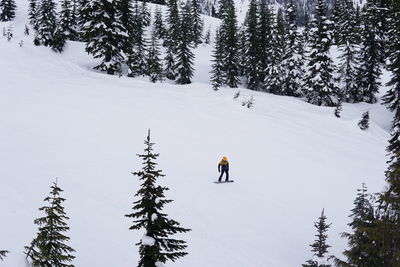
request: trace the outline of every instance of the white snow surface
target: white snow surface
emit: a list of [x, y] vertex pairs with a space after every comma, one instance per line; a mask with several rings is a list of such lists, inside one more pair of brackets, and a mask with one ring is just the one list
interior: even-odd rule
[[[0, 248], [12, 251], [0, 265], [6, 267], [26, 267], [23, 249], [34, 238], [37, 228], [32, 221], [43, 214], [39, 210], [56, 176], [64, 192], [66, 212], [70, 218], [70, 245], [76, 250], [74, 264], [78, 267], [134, 266], [139, 260], [137, 243], [145, 232], [128, 230], [132, 222], [123, 215], [129, 213], [140, 183], [130, 172], [141, 169], [141, 162], [135, 154], [142, 152], [147, 129], [151, 128], [155, 151], [160, 153], [159, 166], [167, 176], [159, 181], [170, 188], [166, 196], [174, 201], [163, 211], [192, 231], [179, 237], [187, 241], [189, 255], [165, 266], [216, 267], [296, 267], [311, 257], [309, 244], [314, 240], [314, 225], [323, 207], [331, 225], [329, 233], [330, 253], [339, 256], [347, 241], [340, 238], [339, 233], [347, 230], [348, 216], [355, 195], [362, 182], [366, 182], [371, 192], [381, 191], [384, 185], [385, 153], [392, 115], [380, 104], [343, 104], [342, 118], [335, 118], [332, 108], [313, 106], [300, 99], [273, 95], [241, 89], [240, 98], [233, 101], [234, 89], [224, 88], [216, 92], [212, 90], [209, 81], [211, 46], [201, 46], [196, 50], [195, 75], [192, 85], [179, 86], [169, 82], [153, 84], [146, 79], [110, 76], [91, 70], [95, 63], [84, 51], [83, 43], [69, 42], [64, 54], [56, 54], [44, 47], [34, 47], [31, 37], [22, 35], [26, 19], [26, 1], [16, 1], [19, 7], [12, 42], [0, 37], [0, 223]], [[230, 163], [230, 174], [235, 183], [219, 185], [212, 183], [218, 178], [217, 165], [222, 156], [227, 156]], [[368, 110], [371, 118], [369, 131], [361, 131], [357, 125], [362, 113]], [[251, 110], [241, 106], [242, 101], [248, 100], [253, 95], [256, 103]], [[217, 24], [218, 20], [206, 18], [206, 25]], [[6, 27], [9, 23], [1, 23], [0, 27]], [[25, 45], [19, 47], [21, 39]]]

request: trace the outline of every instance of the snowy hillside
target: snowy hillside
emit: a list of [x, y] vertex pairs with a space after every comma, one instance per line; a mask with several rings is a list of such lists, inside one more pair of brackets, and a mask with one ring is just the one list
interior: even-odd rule
[[[297, 267], [310, 257], [309, 246], [315, 235], [313, 224], [323, 208], [332, 226], [329, 232], [330, 253], [339, 256], [346, 243], [338, 234], [347, 229], [349, 211], [356, 193], [362, 182], [366, 182], [371, 192], [382, 190], [386, 165], [385, 153], [391, 116], [381, 104], [345, 104], [340, 120], [333, 115], [333, 108], [312, 106], [297, 98], [283, 97], [242, 89], [239, 99], [232, 100], [236, 90], [224, 88], [216, 92], [211, 89], [209, 79], [211, 46], [200, 46], [196, 51], [194, 83], [185, 87], [166, 82], [153, 84], [146, 79], [110, 76], [91, 70], [95, 63], [84, 51], [84, 43], [69, 42], [63, 54], [55, 54], [47, 48], [33, 46], [32, 37], [23, 35], [26, 19], [26, 1], [19, 0], [17, 19], [13, 23], [14, 37], [10, 42], [0, 37], [0, 222], [0, 248], [12, 251], [0, 266], [9, 267], [26, 267], [22, 248], [33, 239], [36, 229], [32, 221], [41, 214], [38, 210], [56, 176], [64, 191], [66, 210], [69, 215], [71, 246], [77, 250], [74, 264], [78, 267], [122, 267], [135, 266], [139, 256], [136, 244], [144, 232], [127, 230], [132, 223], [123, 215], [129, 212], [140, 182], [129, 172], [141, 169], [141, 163], [135, 154], [143, 152], [146, 130], [151, 128], [156, 152], [160, 153], [159, 166], [167, 176], [162, 182], [170, 188], [166, 195], [175, 201], [167, 206], [167, 213], [192, 231], [181, 237], [188, 242], [189, 255], [166, 266], [215, 267]], [[231, 166], [232, 184], [213, 184], [217, 177], [217, 164], [222, 156], [227, 156]], [[361, 131], [357, 125], [362, 113], [370, 110], [371, 124], [369, 131]], [[254, 108], [248, 109], [240, 105], [252, 96], [256, 99]], [[218, 20], [206, 17], [206, 26], [216, 27]], [[1, 23], [0, 28], [8, 27], [9, 23]]]

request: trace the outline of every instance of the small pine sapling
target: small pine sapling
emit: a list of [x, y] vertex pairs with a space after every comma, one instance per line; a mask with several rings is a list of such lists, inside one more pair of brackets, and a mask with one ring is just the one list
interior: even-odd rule
[[235, 99], [239, 98], [240, 94], [240, 91], [237, 91], [234, 95], [233, 99]]
[[254, 104], [254, 99], [252, 95], [251, 98], [248, 100], [242, 102], [242, 106], [245, 106], [250, 109], [251, 108], [252, 108]]
[[22, 39], [18, 44], [20, 47], [23, 47], [23, 43], [24, 44]]
[[211, 40], [210, 35], [211, 35], [210, 31], [210, 27], [207, 31], [205, 36], [204, 37], [204, 43], [206, 44], [210, 44], [210, 38]]
[[362, 114], [362, 118], [361, 119], [358, 123], [358, 127], [359, 126], [361, 130], [365, 130], [369, 128], [369, 111], [366, 111], [366, 112]]
[[69, 264], [75, 257], [71, 254], [75, 250], [66, 244], [70, 238], [64, 234], [70, 229], [65, 221], [69, 219], [66, 215], [62, 203], [66, 200], [59, 195], [63, 190], [58, 186], [56, 180], [51, 187], [51, 191], [48, 197], [43, 200], [48, 204], [38, 209], [44, 212], [44, 216], [34, 220], [34, 222], [38, 227], [38, 233], [29, 246], [25, 246], [25, 250], [26, 258], [30, 258], [32, 262], [32, 266], [38, 266], [43, 267], [47, 266], [60, 267], [74, 267], [74, 265]]
[[12, 25], [9, 25], [7, 28], [6, 35], [7, 41], [11, 41], [11, 40], [13, 37], [13, 30]]
[[0, 260], [2, 260], [3, 261], [6, 256], [7, 253], [8, 255], [9, 251], [5, 250], [0, 250]]
[[337, 104], [335, 109], [334, 114], [337, 118], [340, 118], [341, 117], [340, 114], [343, 109], [342, 106], [342, 102], [340, 99]]

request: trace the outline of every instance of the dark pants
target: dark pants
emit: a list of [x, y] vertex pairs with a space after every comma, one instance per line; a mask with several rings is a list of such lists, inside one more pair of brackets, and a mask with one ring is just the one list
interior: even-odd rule
[[221, 171], [221, 174], [218, 180], [220, 183], [222, 178], [222, 177], [224, 173], [226, 174], [226, 178], [225, 181], [228, 181], [229, 179], [229, 172], [224, 170], [225, 171]]

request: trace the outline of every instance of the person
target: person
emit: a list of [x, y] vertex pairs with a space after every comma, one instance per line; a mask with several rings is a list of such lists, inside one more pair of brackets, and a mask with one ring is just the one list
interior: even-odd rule
[[218, 171], [221, 172], [220, 176], [218, 180], [220, 183], [223, 176], [224, 172], [226, 175], [225, 183], [229, 181], [229, 162], [227, 161], [227, 157], [224, 156], [218, 165]]

